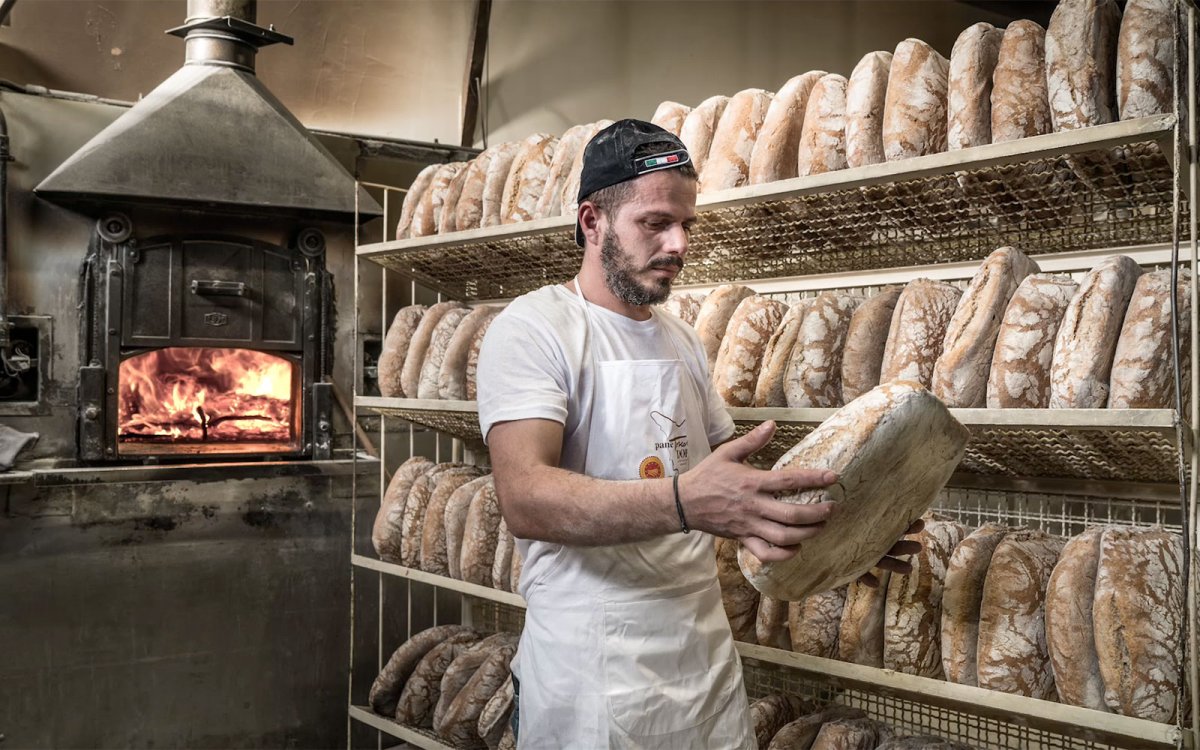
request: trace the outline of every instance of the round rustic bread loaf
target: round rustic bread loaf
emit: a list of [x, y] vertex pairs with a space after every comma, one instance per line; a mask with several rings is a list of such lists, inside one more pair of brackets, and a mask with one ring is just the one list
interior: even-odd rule
[[756, 619], [759, 597], [759, 592], [748, 582], [739, 566], [738, 540], [722, 538], [716, 538], [716, 555], [718, 579], [722, 595], [722, 602], [735, 640], [750, 643], [756, 643]]
[[513, 709], [514, 701], [514, 693], [513, 682], [510, 676], [486, 703], [480, 715], [477, 725], [478, 732], [490, 750], [496, 750]]
[[810, 71], [792, 78], [783, 85], [772, 99], [754, 147], [750, 163], [749, 184], [759, 184], [797, 177], [797, 159], [809, 96], [818, 80], [825, 75], [825, 71]]
[[688, 114], [680, 130], [680, 139], [688, 151], [697, 174], [702, 174], [708, 158], [714, 136], [719, 122], [730, 100], [727, 96], [717, 95], [704, 100]]
[[444, 316], [454, 310], [466, 310], [465, 304], [454, 301], [448, 301], [435, 304], [429, 307], [421, 318], [410, 340], [401, 372], [401, 384], [402, 392], [412, 398], [417, 398], [422, 377], [422, 372], [435, 331]]
[[897, 380], [909, 380], [927, 387], [931, 385], [933, 369], [942, 350], [946, 330], [957, 306], [962, 291], [950, 284], [924, 279], [916, 279], [906, 285], [897, 302], [892, 317], [880, 373], [880, 382], [885, 383]]
[[467, 399], [467, 366], [471, 350], [480, 329], [502, 310], [498, 306], [485, 306], [474, 307], [457, 325], [443, 355], [437, 377], [437, 398], [458, 400]]
[[790, 651], [791, 645], [788, 624], [789, 603], [769, 596], [760, 596], [756, 624], [756, 638], [757, 644]]
[[403, 724], [419, 727], [432, 728], [433, 715], [440, 696], [441, 680], [455, 658], [479, 640], [479, 635], [472, 630], [453, 634], [431, 649], [421, 659], [406, 682], [400, 696], [395, 713], [396, 720]]
[[993, 86], [993, 77], [1004, 32], [987, 23], [981, 22], [969, 27], [960, 34], [952, 49], [948, 77], [948, 115], [947, 144], [949, 150], [957, 150], [991, 143], [991, 97]]
[[432, 181], [434, 175], [442, 164], [430, 164], [420, 171], [406, 193], [402, 204], [401, 215], [396, 228], [395, 238], [398, 240], [410, 237], [412, 220], [417, 207]]
[[422, 364], [417, 389], [417, 398], [428, 399], [439, 399], [439, 377], [444, 359], [460, 323], [471, 313], [471, 309], [463, 306], [445, 311], [431, 335], [424, 362]]
[[447, 501], [443, 516], [444, 532], [442, 538], [444, 542], [448, 573], [451, 578], [462, 579], [460, 564], [462, 544], [467, 517], [475, 497], [482, 492], [485, 486], [493, 482], [492, 475], [486, 475], [465, 484], [455, 491]]
[[475, 643], [465, 650], [457, 654], [443, 675], [440, 685], [439, 697], [433, 715], [433, 728], [436, 733], [443, 734], [443, 725], [447, 710], [461, 691], [480, 667], [491, 655], [496, 650], [506, 643], [512, 643], [516, 637], [506, 633], [498, 633], [490, 635]]
[[835, 719], [824, 724], [814, 740], [810, 750], [873, 750], [881, 739], [879, 735], [882, 725], [876, 721], [866, 717], [855, 719]]
[[536, 133], [526, 138], [516, 153], [502, 192], [500, 214], [501, 224], [507, 224], [528, 221], [535, 217], [537, 205], [543, 194], [558, 139], [550, 134]]
[[744, 407], [752, 405], [755, 391], [767, 344], [788, 309], [784, 302], [758, 295], [753, 295], [740, 300], [728, 323], [725, 334], [721, 342], [712, 372], [713, 385], [727, 405]]
[[461, 470], [448, 471], [438, 475], [433, 482], [433, 486], [421, 523], [418, 565], [421, 570], [438, 575], [449, 576], [445, 535], [445, 511], [450, 500], [458, 489], [467, 484], [483, 477], [485, 470], [477, 467], [462, 467]]
[[509, 665], [516, 650], [516, 636], [504, 633], [505, 639], [489, 650], [488, 658], [475, 670], [467, 684], [461, 689], [444, 712], [443, 719], [438, 728], [439, 734], [454, 747], [468, 747], [477, 746], [485, 740], [478, 730], [481, 717], [492, 697], [510, 677]]
[[689, 325], [694, 326], [704, 300], [699, 294], [675, 294], [670, 297], [661, 305], [660, 310], [676, 316]]
[[1115, 0], [1064, 0], [1055, 7], [1046, 31], [1045, 50], [1048, 89], [1052, 119], [1056, 132], [1113, 122], [1117, 117], [1115, 73], [1117, 45], [1121, 14]]
[[480, 202], [480, 227], [496, 226], [502, 224], [504, 190], [517, 155], [524, 144], [522, 140], [501, 145], [488, 162]]
[[491, 586], [497, 590], [510, 591], [512, 556], [515, 545], [515, 540], [508, 528], [506, 522], [502, 516], [498, 530], [497, 543], [491, 571]]
[[883, 162], [885, 158], [883, 147], [882, 128], [889, 73], [894, 54], [884, 51], [874, 51], [864, 56], [855, 67], [847, 84], [846, 95], [846, 159], [849, 167], [858, 167]]
[[738, 553], [739, 563], [748, 580], [762, 593], [795, 602], [810, 594], [844, 585], [870, 570], [904, 532], [930, 506], [963, 456], [968, 432], [930, 392], [914, 383], [898, 382], [879, 386], [835, 413], [777, 461], [774, 469], [798, 467], [833, 470], [840, 478], [830, 487], [782, 496], [785, 502], [817, 503], [829, 500], [838, 502], [838, 512], [827, 521], [823, 533], [801, 544], [798, 553], [788, 561], [764, 563], [743, 547]]
[[809, 298], [801, 300], [789, 308], [768, 341], [762, 357], [762, 364], [755, 392], [754, 407], [786, 407], [785, 379], [795, 345], [805, 316], [815, 300]]
[[541, 218], [560, 215], [562, 211], [562, 192], [570, 176], [572, 166], [576, 157], [582, 149], [591, 133], [591, 124], [571, 126], [563, 135], [556, 145], [546, 178], [542, 194], [535, 207], [534, 218]]
[[476, 332], [469, 349], [465, 369], [465, 398], [472, 401], [476, 400], [477, 392], [477, 374], [480, 350], [488, 329], [499, 314], [499, 309], [496, 314], [486, 318]]
[[400, 694], [405, 684], [422, 658], [436, 646], [451, 636], [468, 634], [472, 636], [477, 635], [468, 626], [450, 624], [433, 627], [416, 633], [395, 650], [371, 686], [367, 703], [375, 713], [389, 717], [394, 716]]
[[438, 233], [439, 221], [444, 203], [452, 183], [459, 173], [467, 167], [467, 162], [451, 162], [441, 165], [434, 174], [429, 186], [425, 191], [415, 209], [409, 231], [411, 237], [431, 236]]
[[801, 322], [784, 377], [783, 389], [787, 406], [791, 408], [824, 408], [841, 406], [843, 402], [841, 382], [843, 353], [850, 322], [854, 313], [864, 298], [857, 295], [830, 290], [819, 293], [808, 309]]
[[792, 651], [822, 658], [836, 658], [838, 651], [838, 635], [848, 592], [844, 585], [833, 589], [809, 595], [802, 600], [790, 602], [788, 609], [788, 628]]
[[977, 685], [977, 653], [980, 613], [985, 581], [995, 548], [1010, 530], [1006, 525], [987, 523], [970, 533], [955, 548], [950, 558], [946, 573], [942, 604], [941, 635], [941, 656], [946, 679], [957, 684]]
[[495, 485], [493, 481], [482, 486], [473, 498], [464, 523], [460, 553], [460, 562], [459, 567], [462, 580], [484, 586], [489, 586], [491, 582], [491, 574], [498, 540], [500, 523], [502, 518], [495, 490]]
[[865, 714], [861, 709], [831, 705], [821, 710], [807, 714], [784, 725], [771, 740], [767, 750], [794, 750], [798, 748], [810, 748], [823, 726], [827, 723], [840, 719], [865, 718]]
[[1053, 132], [1045, 68], [1045, 30], [1034, 21], [1019, 19], [1006, 26], [998, 51], [991, 98], [991, 142], [999, 143]]
[[425, 305], [409, 305], [398, 311], [386, 333], [377, 367], [377, 377], [381, 396], [401, 398], [405, 396], [402, 386], [402, 371], [408, 349], [422, 317], [427, 309]]
[[[1163, 269], [1142, 275], [1136, 282], [1117, 342], [1110, 380], [1108, 408], [1175, 408], [1175, 392], [1170, 282], [1170, 269]], [[1185, 269], [1179, 269], [1175, 295], [1179, 324], [1179, 354], [1182, 384], [1190, 384], [1191, 318], [1191, 274]]]
[[846, 333], [842, 356], [842, 371], [841, 376], [842, 398], [846, 404], [880, 384], [881, 372], [892, 316], [904, 287], [895, 285], [884, 288], [861, 303], [853, 313]]
[[678, 136], [685, 120], [691, 109], [685, 105], [671, 101], [663, 101], [658, 106], [650, 122], [672, 133]]
[[612, 124], [612, 120], [604, 119], [591, 124], [577, 152], [567, 179], [564, 183], [561, 198], [561, 215], [573, 215], [577, 212], [582, 166], [586, 145], [602, 130]]
[[1032, 274], [1021, 282], [1005, 310], [996, 341], [989, 375], [986, 404], [988, 408], [1047, 408], [1050, 400], [1050, 371], [1056, 335], [1077, 286], [1070, 277], [1045, 274]]
[[764, 122], [773, 94], [761, 89], [746, 89], [732, 96], [722, 114], [713, 137], [707, 160], [700, 174], [699, 193], [710, 193], [748, 184], [750, 162], [758, 135]]
[[487, 185], [488, 172], [494, 159], [507, 157], [511, 165], [511, 158], [518, 144], [509, 142], [494, 145], [486, 149], [469, 163], [461, 192], [455, 207], [455, 226], [459, 231], [479, 228], [482, 222], [484, 193]]
[[406, 499], [401, 516], [401, 543], [399, 563], [409, 568], [418, 568], [420, 564], [420, 556], [423, 538], [422, 529], [426, 510], [440, 474], [452, 471], [460, 474], [464, 467], [453, 463], [447, 462], [433, 465], [414, 481]]
[[450, 183], [444, 196], [437, 223], [437, 234], [446, 234], [457, 230], [457, 206], [470, 172], [470, 165], [475, 162], [473, 160], [459, 170]]
[[403, 513], [407, 498], [415, 481], [435, 464], [422, 456], [413, 456], [401, 465], [391, 479], [383, 495], [380, 508], [375, 519], [372, 532], [372, 544], [381, 561], [399, 562], [402, 543], [402, 533]]
[[883, 668], [883, 630], [887, 588], [890, 580], [890, 571], [880, 570], [875, 573], [879, 582], [875, 587], [857, 580], [849, 584], [838, 635], [838, 658], [843, 661]]
[[1127, 0], [1119, 31], [1116, 65], [1117, 101], [1120, 119], [1125, 120], [1174, 112], [1174, 60], [1173, 45], [1175, 4], [1169, 0]]
[[801, 713], [810, 713], [813, 707], [796, 696], [779, 693], [773, 693], [750, 703], [750, 719], [758, 747], [765, 748], [781, 727], [796, 719]]
[[1093, 604], [1103, 527], [1094, 527], [1072, 538], [1064, 547], [1047, 584], [1045, 608], [1045, 632], [1050, 663], [1059, 702], [1106, 712], [1111, 710], [1105, 702], [1105, 691], [1096, 649], [1093, 622]]
[[706, 353], [709, 372], [713, 372], [720, 347], [731, 319], [738, 306], [743, 299], [754, 295], [753, 289], [731, 283], [717, 288], [705, 299], [696, 318], [695, 327]]
[[807, 103], [797, 154], [797, 173], [800, 177], [836, 171], [847, 167], [846, 144], [847, 81], [844, 76], [830, 73], [820, 78], [813, 87]]
[[885, 158], [891, 161], [943, 152], [946, 148], [948, 61], [925, 42], [915, 39], [905, 39], [896, 48], [889, 73], [883, 118], [882, 136]]

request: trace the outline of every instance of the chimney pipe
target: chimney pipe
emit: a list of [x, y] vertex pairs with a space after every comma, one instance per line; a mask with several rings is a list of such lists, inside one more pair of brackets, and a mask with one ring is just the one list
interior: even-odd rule
[[[189, 29], [186, 36], [185, 64], [224, 65], [239, 68], [255, 74], [255, 61], [258, 47], [248, 42], [244, 34], [237, 34], [232, 22], [227, 28], [212, 26]], [[257, 0], [187, 0], [187, 16], [185, 27], [196, 22], [226, 18], [255, 25], [257, 14]]]

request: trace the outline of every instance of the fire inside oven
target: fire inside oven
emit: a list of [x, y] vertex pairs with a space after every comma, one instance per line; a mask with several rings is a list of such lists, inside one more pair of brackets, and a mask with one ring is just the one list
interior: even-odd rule
[[301, 450], [301, 371], [298, 362], [284, 355], [245, 348], [209, 347], [168, 347], [125, 356], [119, 367], [117, 442], [119, 455], [193, 454], [214, 451], [225, 453], [289, 453]]

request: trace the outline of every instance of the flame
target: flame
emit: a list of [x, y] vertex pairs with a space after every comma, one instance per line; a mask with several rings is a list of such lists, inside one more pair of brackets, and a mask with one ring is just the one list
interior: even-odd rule
[[248, 349], [193, 347], [171, 347], [140, 354], [122, 361], [119, 372], [118, 437], [123, 442], [185, 443], [278, 442], [292, 443], [294, 437], [293, 403], [295, 365], [283, 357]]

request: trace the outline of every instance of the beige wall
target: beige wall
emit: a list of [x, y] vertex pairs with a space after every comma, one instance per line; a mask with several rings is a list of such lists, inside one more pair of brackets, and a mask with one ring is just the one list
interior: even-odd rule
[[[892, 48], [908, 35], [923, 38], [948, 56], [957, 33], [978, 19], [1004, 23], [999, 15], [948, 0], [704, 0], [495, 0], [485, 94], [489, 140], [521, 137], [537, 130], [560, 133], [574, 123], [625, 116], [649, 117], [659, 101], [670, 98], [692, 105], [715, 93], [730, 94], [749, 86], [774, 90], [791, 76], [814, 68], [847, 74], [866, 51]], [[259, 20], [297, 38], [295, 47], [272, 46], [259, 54], [259, 72], [264, 81], [308, 126], [390, 137], [457, 142], [468, 33], [474, 16], [472, 0], [259, 0]], [[15, 8], [11, 27], [0, 28], [0, 78], [131, 101], [152, 88], [182, 63], [183, 42], [161, 32], [183, 22], [185, 0], [22, 0]]]

